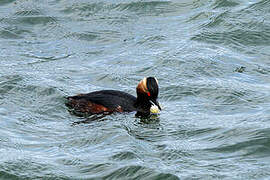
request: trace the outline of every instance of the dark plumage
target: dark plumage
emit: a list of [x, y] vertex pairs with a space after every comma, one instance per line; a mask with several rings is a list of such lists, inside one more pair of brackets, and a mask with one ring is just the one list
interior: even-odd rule
[[149, 115], [151, 106], [155, 105], [161, 110], [158, 102], [157, 101], [159, 89], [158, 88], [158, 84], [157, 80], [153, 77], [148, 77], [141, 80], [136, 89], [137, 93], [137, 98], [127, 93], [121, 91], [113, 90], [105, 90], [97, 91], [85, 94], [81, 94], [74, 96], [67, 97], [67, 101], [66, 105], [71, 108], [76, 112], [87, 114], [109, 114], [115, 112], [128, 112], [137, 111], [137, 116], [142, 116]]

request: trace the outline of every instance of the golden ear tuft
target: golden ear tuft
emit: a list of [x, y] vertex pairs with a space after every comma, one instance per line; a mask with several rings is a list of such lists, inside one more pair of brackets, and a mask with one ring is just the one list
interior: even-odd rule
[[143, 87], [146, 93], [148, 91], [147, 86], [147, 78], [145, 76], [142, 81], [143, 85]]
[[139, 83], [137, 87], [138, 90], [144, 93], [148, 93], [149, 92], [147, 86], [147, 79], [145, 78], [143, 78]]

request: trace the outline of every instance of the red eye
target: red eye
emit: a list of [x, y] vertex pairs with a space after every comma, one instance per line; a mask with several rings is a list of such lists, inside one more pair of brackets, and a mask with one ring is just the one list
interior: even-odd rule
[[149, 97], [151, 96], [149, 91], [147, 94]]

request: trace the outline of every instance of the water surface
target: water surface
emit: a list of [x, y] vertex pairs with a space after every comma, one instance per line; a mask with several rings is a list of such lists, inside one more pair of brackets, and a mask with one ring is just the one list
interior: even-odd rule
[[[269, 179], [270, 173], [270, 30], [270, 0], [215, 0], [151, 1], [61, 0], [34, 1], [30, 0], [1, 0], [0, 5], [0, 165], [0, 178], [8, 179], [163, 179]], [[134, 95], [137, 83], [145, 76], [157, 76], [160, 86], [160, 95], [159, 100], [165, 108], [158, 118], [144, 120], [135, 118], [135, 113], [115, 114], [84, 123], [75, 123], [86, 119], [70, 114], [64, 104], [65, 96], [105, 89], [121, 90]]]

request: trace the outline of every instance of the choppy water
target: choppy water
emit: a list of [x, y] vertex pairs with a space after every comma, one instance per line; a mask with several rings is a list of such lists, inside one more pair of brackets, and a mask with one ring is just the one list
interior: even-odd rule
[[[113, 1], [61, 0], [36, 1], [31, 0], [0, 0], [0, 179], [7, 179], [47, 179], [164, 179], [270, 179], [270, 173], [270, 0], [193, 0], [171, 1], [129, 1], [117, 0]], [[149, 75], [158, 77], [160, 85], [160, 101], [165, 108], [157, 119], [145, 120], [135, 118], [134, 113], [111, 115], [89, 123], [73, 124], [84, 119], [70, 114], [64, 104], [64, 96], [104, 89], [113, 89], [122, 90], [135, 95], [135, 88], [140, 79]]]

